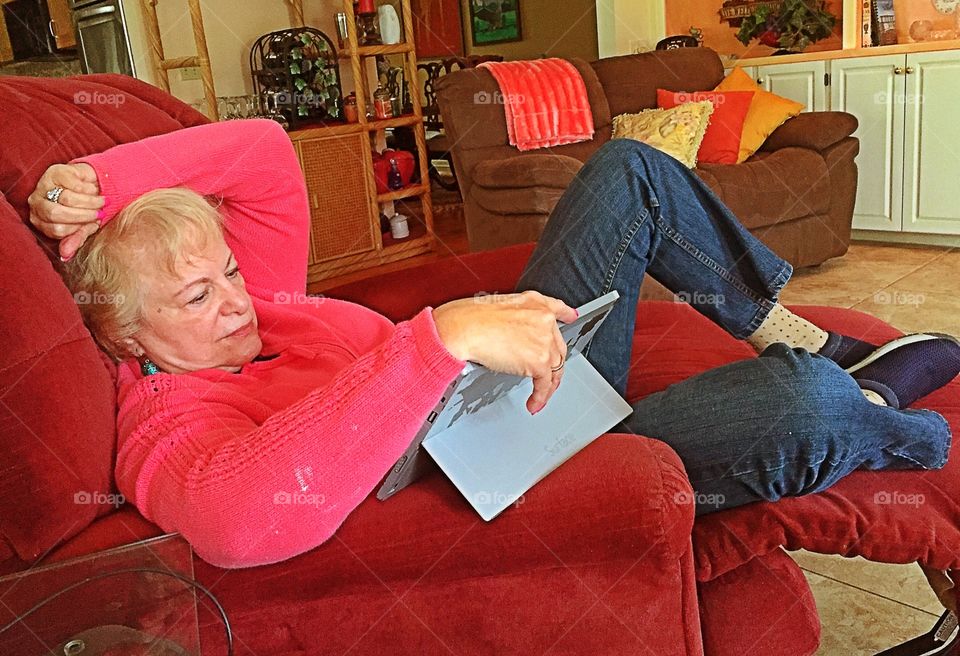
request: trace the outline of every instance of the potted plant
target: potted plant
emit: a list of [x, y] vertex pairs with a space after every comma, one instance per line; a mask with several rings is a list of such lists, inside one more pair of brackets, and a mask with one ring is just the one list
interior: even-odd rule
[[758, 39], [761, 44], [781, 49], [776, 54], [783, 54], [803, 51], [809, 45], [831, 35], [837, 20], [835, 16], [825, 9], [826, 0], [784, 0], [779, 5], [773, 4], [760, 5], [751, 15], [743, 19], [737, 37], [740, 42], [747, 46], [754, 39]]

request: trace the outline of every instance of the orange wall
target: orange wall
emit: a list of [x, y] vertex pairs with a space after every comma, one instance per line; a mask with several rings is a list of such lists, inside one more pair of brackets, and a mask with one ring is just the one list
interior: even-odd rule
[[956, 29], [954, 22], [954, 16], [945, 16], [937, 12], [930, 0], [895, 0], [894, 5], [899, 43], [906, 43], [914, 41], [909, 37], [909, 27], [915, 20], [929, 20], [933, 25], [934, 30]]
[[[736, 29], [731, 28], [727, 22], [720, 22], [719, 11], [723, 4], [723, 0], [665, 0], [667, 35], [687, 34], [691, 26], [697, 27], [703, 30], [705, 46], [712, 48], [722, 55], [735, 55], [739, 58], [767, 56], [775, 50], [754, 41], [746, 48], [736, 38]], [[842, 0], [828, 0], [826, 8], [838, 18], [833, 35], [810, 46], [806, 52], [840, 49], [842, 45]]]

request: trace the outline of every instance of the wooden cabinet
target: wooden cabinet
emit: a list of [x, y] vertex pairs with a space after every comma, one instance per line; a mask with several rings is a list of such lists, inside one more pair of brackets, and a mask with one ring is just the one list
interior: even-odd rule
[[[428, 156], [419, 96], [411, 93], [412, 113], [394, 118], [375, 120], [367, 116], [368, 95], [372, 90], [367, 75], [366, 59], [380, 55], [398, 55], [403, 56], [405, 79], [416, 79], [417, 73], [410, 0], [401, 0], [404, 41], [398, 44], [359, 46], [351, 0], [343, 0], [342, 10], [348, 15], [349, 43], [338, 55], [345, 61], [349, 61], [358, 90], [357, 102], [359, 118], [358, 123], [335, 123], [296, 130], [289, 133], [298, 153], [305, 178], [311, 211], [311, 234], [308, 267], [308, 284], [312, 290], [325, 279], [434, 251], [435, 240], [427, 163]], [[383, 144], [385, 130], [401, 127], [413, 130], [419, 158], [420, 181], [394, 191], [378, 193], [374, 173], [372, 149]], [[380, 230], [381, 206], [391, 214], [395, 201], [404, 201], [410, 235], [398, 240]]]
[[46, 0], [50, 18], [49, 28], [50, 32], [54, 39], [57, 49], [71, 48], [76, 46], [76, 41], [75, 32], [68, 0]]
[[855, 114], [860, 123], [856, 135], [860, 140], [858, 193], [854, 217], [854, 229], [960, 235], [960, 204], [956, 200], [957, 182], [960, 178], [960, 125], [956, 119], [956, 108], [960, 102], [960, 51], [951, 51], [843, 59], [832, 61], [831, 108]]

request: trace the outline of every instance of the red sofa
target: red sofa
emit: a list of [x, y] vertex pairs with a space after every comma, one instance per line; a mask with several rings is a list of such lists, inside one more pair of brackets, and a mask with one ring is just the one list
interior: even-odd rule
[[[436, 472], [385, 503], [369, 497], [327, 543], [293, 560], [266, 567], [227, 571], [195, 560], [195, 576], [220, 598], [233, 624], [238, 654], [614, 654], [807, 655], [817, 650], [821, 628], [806, 579], [784, 550], [802, 548], [890, 562], [920, 562], [944, 569], [960, 565], [960, 467], [955, 458], [941, 471], [856, 472], [824, 493], [743, 507], [694, 520], [690, 486], [677, 455], [663, 443], [644, 437], [610, 434], [601, 437], [530, 491], [521, 503], [488, 524], [480, 521], [452, 485]], [[0, 240], [0, 419], [0, 573], [10, 573], [117, 546], [161, 533], [130, 507], [77, 503], [77, 494], [111, 494], [114, 436], [113, 366], [102, 357], [81, 322], [75, 303], [56, 275], [55, 247], [26, 228], [26, 197], [46, 166], [115, 144], [204, 121], [203, 116], [154, 88], [122, 76], [88, 76], [63, 80], [0, 78], [0, 123], [4, 130], [0, 172], [0, 222], [6, 239]], [[639, 306], [628, 398], [637, 398], [707, 369], [754, 354], [683, 304], [643, 301]], [[344, 286], [327, 295], [361, 302], [399, 321], [422, 307], [477, 293], [510, 290], [533, 246], [528, 244], [454, 258]], [[891, 327], [858, 312], [811, 307], [794, 309], [825, 326], [879, 341], [898, 334]], [[202, 603], [199, 616], [204, 655], [226, 653], [218, 617]], [[960, 425], [960, 382], [920, 401]], [[884, 503], [880, 494], [923, 494], [923, 507]], [[94, 618], [100, 610], [92, 604], [72, 612]], [[11, 620], [10, 609], [0, 606], [0, 624]]]

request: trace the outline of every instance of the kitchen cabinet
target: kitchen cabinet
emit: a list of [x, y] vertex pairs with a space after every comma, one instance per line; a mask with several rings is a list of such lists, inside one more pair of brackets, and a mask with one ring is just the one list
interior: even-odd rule
[[960, 50], [844, 59], [832, 61], [831, 108], [856, 115], [860, 123], [856, 135], [860, 140], [861, 151], [858, 157], [859, 179], [853, 228], [897, 232], [960, 235], [960, 204], [956, 200], [956, 189], [960, 174], [960, 128], [954, 111], [960, 102]]
[[57, 49], [71, 48], [76, 46], [76, 40], [69, 3], [69, 0], [46, 0], [50, 18], [49, 27], [50, 33], [54, 40]]

